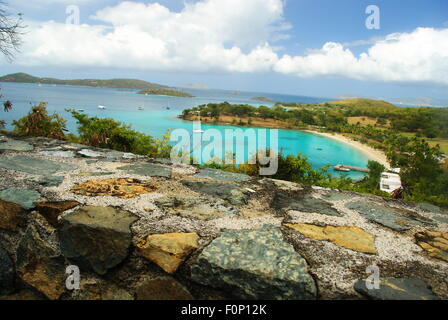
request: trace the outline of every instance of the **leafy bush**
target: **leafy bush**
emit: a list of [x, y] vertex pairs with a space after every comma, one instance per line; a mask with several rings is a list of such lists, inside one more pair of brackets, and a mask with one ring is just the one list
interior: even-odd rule
[[154, 139], [150, 136], [139, 132], [132, 129], [132, 126], [107, 118], [103, 119], [96, 117], [89, 117], [88, 115], [80, 113], [74, 110], [68, 110], [78, 122], [79, 142], [93, 146], [112, 149], [125, 152], [129, 152], [142, 155], [146, 155], [150, 157], [169, 157], [171, 151], [171, 147], [168, 143], [169, 139], [169, 131], [164, 135], [162, 139]]
[[46, 108], [47, 102], [41, 102], [40, 104], [32, 107], [31, 111], [27, 115], [22, 118], [18, 120], [13, 120], [14, 132], [22, 135], [33, 136], [39, 136], [63, 140], [67, 139], [66, 138], [64, 132], [66, 129], [66, 122], [63, 118], [56, 114], [48, 115], [48, 112]]

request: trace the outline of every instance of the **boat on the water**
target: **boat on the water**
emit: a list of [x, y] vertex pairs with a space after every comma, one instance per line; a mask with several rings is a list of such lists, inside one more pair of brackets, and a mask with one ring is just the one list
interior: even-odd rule
[[198, 129], [194, 129], [193, 132], [196, 133], [203, 133], [206, 131]]
[[140, 106], [139, 108], [138, 106], [138, 110], [144, 110], [144, 108]]
[[86, 110], [82, 109], [77, 109], [78, 112], [84, 112]]
[[346, 167], [342, 165], [336, 165], [335, 167], [334, 165], [334, 170], [344, 172], [350, 172], [351, 170], [351, 169]]
[[106, 109], [106, 107], [101, 105], [98, 105], [98, 109], [104, 109], [102, 110]]

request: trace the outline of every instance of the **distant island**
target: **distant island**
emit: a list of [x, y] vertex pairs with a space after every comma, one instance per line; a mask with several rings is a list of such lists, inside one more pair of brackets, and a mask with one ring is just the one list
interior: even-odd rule
[[194, 96], [188, 93], [173, 89], [147, 89], [145, 90], [139, 91], [138, 94], [149, 95], [171, 96], [178, 97], [182, 97], [189, 98], [194, 97]]
[[274, 102], [274, 100], [270, 98], [266, 97], [254, 97], [250, 99], [253, 100], [258, 101], [269, 102]]
[[24, 73], [13, 73], [15, 74], [10, 74], [0, 77], [0, 82], [30, 83], [43, 84], [68, 85], [110, 88], [128, 89], [151, 90], [176, 90], [168, 86], [167, 86], [135, 79], [112, 79], [108, 80], [90, 79], [68, 80], [64, 80], [53, 78], [43, 78], [37, 77]]

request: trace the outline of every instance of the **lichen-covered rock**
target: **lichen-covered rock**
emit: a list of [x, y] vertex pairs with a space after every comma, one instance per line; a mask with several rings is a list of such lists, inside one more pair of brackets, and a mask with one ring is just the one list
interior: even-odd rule
[[270, 186], [274, 187], [279, 190], [286, 191], [299, 191], [304, 190], [303, 186], [299, 184], [293, 182], [281, 180], [266, 178], [263, 179], [259, 181], [261, 184]]
[[34, 190], [11, 188], [0, 192], [0, 199], [6, 201], [15, 203], [21, 206], [25, 209], [31, 209], [35, 207], [34, 202], [41, 198], [41, 194]]
[[34, 182], [40, 185], [47, 187], [56, 187], [60, 185], [64, 180], [64, 178], [63, 176], [59, 176], [43, 175], [44, 176], [40, 176], [30, 177], [29, 180], [30, 182]]
[[345, 204], [347, 208], [358, 212], [367, 219], [397, 231], [404, 231], [416, 226], [427, 226], [433, 223], [431, 220], [417, 214], [417, 213], [407, 210], [390, 207], [367, 201], [355, 201]]
[[292, 246], [284, 241], [281, 231], [277, 228], [266, 224], [263, 228], [254, 230], [226, 230], [203, 250], [191, 267], [191, 276], [194, 281], [209, 286], [227, 291], [239, 298], [246, 299], [258, 299], [277, 300], [288, 299], [292, 300], [299, 299], [314, 299], [316, 295], [316, 287], [313, 279], [308, 272], [308, 266], [304, 258], [294, 250]]
[[85, 206], [77, 210], [62, 217], [61, 221], [62, 226], [59, 230], [59, 236], [61, 245], [61, 249], [64, 256], [78, 263], [80, 267], [91, 269], [101, 275], [106, 273], [108, 269], [113, 268], [126, 258], [131, 242], [131, 236], [130, 225], [138, 219], [129, 212], [115, 209], [111, 207], [99, 207]]
[[18, 276], [24, 281], [42, 293], [48, 298], [53, 300], [58, 299], [65, 290], [66, 269], [65, 260], [60, 254], [58, 248], [44, 238], [32, 224], [27, 230], [25, 234], [19, 243], [17, 250], [17, 260], [16, 267]]
[[181, 284], [171, 277], [160, 277], [153, 279], [148, 279], [139, 285], [136, 290], [137, 300], [193, 300], [194, 298], [188, 290]]
[[58, 227], [58, 217], [65, 211], [74, 208], [81, 204], [76, 201], [58, 201], [56, 202], [48, 202], [36, 203], [36, 210], [54, 227]]
[[305, 224], [291, 224], [285, 225], [288, 227], [301, 233], [306, 237], [318, 240], [323, 240], [330, 241], [339, 246], [356, 251], [365, 253], [376, 254], [377, 252], [375, 245], [375, 236], [368, 232], [367, 232], [360, 228], [355, 226], [327, 226], [323, 227], [310, 224]]
[[272, 201], [272, 207], [278, 210], [287, 211], [292, 210], [304, 212], [315, 213], [327, 215], [332, 216], [342, 216], [342, 214], [328, 202], [326, 201], [314, 198], [310, 195], [298, 195], [294, 198], [285, 194], [281, 192], [277, 192], [274, 197]]
[[13, 262], [6, 251], [0, 248], [0, 295], [8, 294], [14, 290], [15, 274], [14, 266]]
[[416, 233], [415, 237], [417, 244], [424, 249], [427, 254], [431, 257], [448, 262], [448, 233], [441, 232], [427, 231]]
[[423, 280], [412, 278], [381, 278], [380, 286], [379, 289], [372, 288], [372, 289], [367, 288], [365, 280], [360, 280], [355, 283], [354, 287], [357, 292], [373, 300], [439, 300], [433, 293], [429, 286]]
[[250, 180], [251, 178], [250, 176], [243, 174], [223, 171], [221, 170], [209, 168], [201, 169], [199, 173], [195, 175], [195, 177], [200, 178], [209, 178], [213, 180], [222, 181], [241, 182], [245, 182]]
[[113, 179], [95, 180], [91, 180], [74, 186], [70, 191], [77, 194], [88, 196], [112, 196], [125, 199], [129, 198], [133, 198], [143, 194], [151, 193], [157, 190], [157, 186], [143, 182], [137, 179], [125, 178], [111, 178]]
[[196, 181], [184, 180], [180, 183], [197, 192], [210, 195], [215, 197], [220, 198], [229, 202], [233, 205], [241, 206], [247, 204], [248, 195], [246, 190], [233, 184], [214, 182], [200, 181]]
[[14, 232], [18, 231], [20, 226], [24, 225], [26, 221], [26, 212], [20, 205], [6, 201], [0, 200], [0, 229], [4, 229], [10, 231], [14, 231]]
[[182, 217], [200, 220], [210, 220], [220, 218], [227, 216], [238, 216], [239, 212], [235, 209], [228, 207], [220, 201], [213, 201], [204, 198], [191, 196], [179, 197], [168, 196], [166, 197], [162, 197], [155, 200], [155, 204], [165, 212], [169, 214], [177, 215]]
[[16, 140], [8, 138], [7, 138], [0, 140], [0, 150], [22, 151], [31, 151], [35, 148], [34, 147], [28, 143], [24, 141]]
[[148, 235], [147, 239], [138, 244], [137, 247], [142, 256], [155, 263], [168, 273], [175, 273], [184, 260], [198, 247], [199, 236], [195, 233], [169, 233], [165, 234]]
[[0, 168], [14, 170], [33, 174], [42, 175], [51, 175], [58, 172], [73, 170], [77, 168], [76, 165], [60, 162], [26, 156], [19, 155], [9, 158], [4, 158], [0, 159]]
[[127, 172], [131, 174], [135, 174], [141, 176], [158, 177], [169, 178], [171, 177], [172, 169], [167, 167], [162, 166], [148, 163], [136, 163], [134, 164], [120, 167], [119, 169]]

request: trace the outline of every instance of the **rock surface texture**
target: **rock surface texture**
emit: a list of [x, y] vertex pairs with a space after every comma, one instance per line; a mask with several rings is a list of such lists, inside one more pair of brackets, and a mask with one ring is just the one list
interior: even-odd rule
[[[152, 159], [137, 155], [44, 138], [22, 138], [9, 135], [0, 141], [0, 299], [104, 300], [279, 299], [283, 300], [308, 299], [448, 299], [448, 210], [427, 204], [419, 204], [354, 193], [301, 185], [295, 183], [173, 163], [168, 159]], [[67, 266], [78, 266], [80, 273], [80, 290], [66, 288]], [[372, 266], [378, 267], [380, 288], [368, 289], [364, 280], [372, 275]]]

